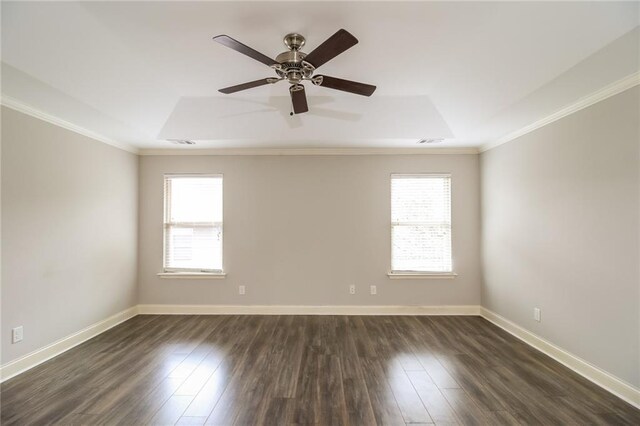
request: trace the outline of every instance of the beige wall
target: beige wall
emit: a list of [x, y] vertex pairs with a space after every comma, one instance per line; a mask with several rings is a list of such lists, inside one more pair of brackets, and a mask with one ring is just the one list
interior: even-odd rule
[[[78, 331], [87, 326], [134, 305], [136, 300], [137, 228], [137, 186], [138, 160], [136, 156], [7, 108], [2, 108], [2, 157], [1, 162], [2, 230], [2, 288], [1, 292], [2, 364]], [[24, 341], [11, 345], [11, 329], [20, 325], [24, 326]]]
[[[482, 182], [483, 267], [484, 271], [483, 306], [507, 318], [635, 386], [640, 386], [640, 263], [639, 234], [640, 224], [639, 91], [636, 87], [511, 142], [486, 152], [481, 156]], [[541, 307], [542, 322], [533, 321], [533, 307]]]
[[[481, 155], [323, 156], [148, 156], [138, 157], [3, 107], [2, 115], [2, 364], [136, 304], [291, 305], [477, 305], [482, 305], [636, 386], [640, 385], [640, 180], [639, 92], [637, 87]], [[389, 280], [390, 235], [389, 174], [423, 172], [452, 173], [454, 270], [460, 275], [455, 280]], [[189, 280], [161, 279], [155, 275], [162, 270], [163, 173], [224, 173], [226, 280]], [[10, 345], [11, 327], [25, 326], [25, 341]], [[542, 308], [542, 323], [532, 321], [533, 307]], [[378, 296], [369, 295], [368, 286], [378, 285]], [[247, 286], [246, 296], [238, 295], [238, 284]], [[349, 284], [357, 285], [357, 295], [348, 295]]]
[[[140, 225], [139, 302], [145, 304], [302, 305], [477, 305], [480, 301], [479, 218], [479, 159], [477, 155], [441, 155], [383, 156], [143, 156], [140, 160]], [[454, 267], [459, 276], [453, 280], [390, 280], [386, 275], [390, 262], [390, 175], [394, 172], [451, 172], [453, 185], [453, 245]], [[224, 173], [224, 266], [229, 276], [224, 280], [166, 280], [155, 275], [162, 270], [163, 173]], [[357, 285], [357, 295], [348, 295], [349, 284]], [[377, 285], [378, 296], [369, 295], [369, 285]], [[246, 285], [246, 296], [238, 295], [238, 285]]]

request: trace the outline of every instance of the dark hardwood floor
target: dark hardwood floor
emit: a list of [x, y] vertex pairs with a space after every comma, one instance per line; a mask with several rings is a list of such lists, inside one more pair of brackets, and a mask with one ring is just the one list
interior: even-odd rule
[[1, 421], [3, 425], [74, 424], [286, 425], [358, 425], [483, 424], [487, 425], [554, 424], [640, 424], [640, 412], [479, 317], [347, 316], [158, 316], [138, 316], [61, 355], [1, 385]]

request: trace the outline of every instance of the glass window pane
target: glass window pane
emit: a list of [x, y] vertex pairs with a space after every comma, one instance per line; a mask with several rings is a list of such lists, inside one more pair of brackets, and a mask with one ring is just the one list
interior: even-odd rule
[[393, 175], [391, 182], [392, 251], [392, 270], [399, 271], [434, 272], [452, 272], [451, 235], [451, 179], [447, 176], [426, 175]]
[[438, 178], [415, 178], [401, 177], [403, 178], [392, 178], [392, 222], [449, 222], [450, 218], [450, 201], [449, 197], [450, 189], [449, 184], [450, 178], [446, 177]]
[[217, 177], [185, 178], [169, 178], [170, 190], [169, 221], [173, 223], [178, 222], [222, 222], [222, 179]]
[[166, 231], [166, 254], [165, 268], [220, 270], [222, 269], [222, 231], [220, 227], [169, 227]]
[[165, 250], [164, 267], [168, 269], [203, 270], [222, 270], [222, 223], [223, 215], [222, 176], [166, 176], [165, 181], [165, 204], [166, 208], [165, 229]]
[[449, 225], [398, 225], [392, 227], [392, 270], [401, 271], [414, 271], [447, 272], [451, 271], [451, 231]]

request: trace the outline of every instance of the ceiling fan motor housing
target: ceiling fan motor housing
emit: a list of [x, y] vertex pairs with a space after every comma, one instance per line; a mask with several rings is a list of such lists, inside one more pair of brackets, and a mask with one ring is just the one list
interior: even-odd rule
[[283, 78], [287, 79], [289, 83], [296, 84], [306, 78], [310, 78], [313, 73], [314, 69], [311, 65], [303, 61], [307, 54], [299, 50], [305, 43], [305, 39], [302, 35], [295, 33], [290, 33], [285, 36], [283, 41], [289, 50], [281, 53], [275, 58], [279, 65], [274, 67], [278, 75]]

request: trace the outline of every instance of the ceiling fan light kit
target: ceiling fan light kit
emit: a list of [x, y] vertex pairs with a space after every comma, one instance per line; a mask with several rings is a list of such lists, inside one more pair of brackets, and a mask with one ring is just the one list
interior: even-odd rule
[[305, 45], [306, 41], [302, 35], [295, 33], [286, 34], [283, 41], [288, 50], [279, 54], [274, 60], [226, 35], [220, 35], [213, 38], [214, 41], [248, 56], [271, 67], [278, 77], [270, 77], [220, 89], [221, 93], [228, 94], [286, 80], [290, 85], [289, 89], [293, 110], [292, 114], [299, 114], [309, 111], [303, 81], [309, 81], [314, 85], [347, 92], [365, 96], [371, 96], [377, 88], [373, 85], [322, 75], [313, 75], [316, 69], [358, 43], [357, 39], [344, 29], [341, 29], [308, 54], [300, 50]]

